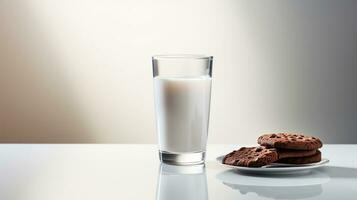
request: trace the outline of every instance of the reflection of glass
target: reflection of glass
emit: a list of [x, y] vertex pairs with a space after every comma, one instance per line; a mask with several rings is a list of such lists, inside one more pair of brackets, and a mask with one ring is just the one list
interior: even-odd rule
[[181, 165], [201, 164], [204, 162], [208, 132], [209, 117], [210, 111], [211, 82], [212, 78], [212, 56], [190, 55], [162, 55], [153, 57], [154, 92], [157, 128], [159, 143], [159, 150], [160, 160], [166, 163]]
[[245, 195], [249, 193], [256, 193], [257, 195], [274, 199], [299, 199], [317, 196], [322, 193], [322, 187], [321, 185], [329, 181], [331, 179], [326, 174], [316, 171], [306, 174], [301, 174], [279, 175], [255, 176], [247, 174], [240, 174], [233, 170], [229, 170], [224, 172], [217, 175], [217, 179], [221, 180], [223, 184], [235, 190], [238, 190], [241, 194]]
[[160, 164], [160, 171], [158, 177], [157, 196], [157, 200], [207, 200], [208, 198], [207, 184], [205, 167], [204, 165], [190, 166], [177, 166], [164, 164]]

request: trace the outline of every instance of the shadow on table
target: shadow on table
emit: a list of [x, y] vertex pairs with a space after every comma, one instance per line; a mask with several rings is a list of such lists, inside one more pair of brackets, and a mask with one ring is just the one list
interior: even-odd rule
[[249, 193], [254, 193], [260, 196], [269, 198], [274, 199], [300, 199], [318, 196], [323, 192], [322, 184], [329, 182], [330, 179], [329, 174], [317, 171], [312, 171], [308, 173], [299, 174], [279, 175], [264, 175], [244, 174], [240, 173], [235, 170], [227, 170], [217, 175], [216, 178], [220, 180], [224, 185], [229, 187], [240, 192], [240, 194], [245, 195]]

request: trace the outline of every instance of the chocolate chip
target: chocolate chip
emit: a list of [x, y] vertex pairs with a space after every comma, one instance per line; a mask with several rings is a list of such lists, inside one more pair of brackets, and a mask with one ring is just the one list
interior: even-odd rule
[[263, 148], [259, 147], [257, 147], [255, 151], [255, 152], [259, 152], [263, 150]]

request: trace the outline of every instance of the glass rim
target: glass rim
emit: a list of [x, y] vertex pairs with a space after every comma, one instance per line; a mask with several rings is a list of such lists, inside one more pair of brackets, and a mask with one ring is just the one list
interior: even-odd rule
[[161, 55], [156, 55], [152, 56], [152, 59], [155, 60], [172, 59], [208, 59], [212, 60], [213, 58], [213, 56], [209, 56], [202, 54], [159, 54]]

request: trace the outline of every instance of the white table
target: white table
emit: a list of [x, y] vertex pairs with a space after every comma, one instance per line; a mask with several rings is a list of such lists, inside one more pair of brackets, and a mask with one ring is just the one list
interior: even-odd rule
[[357, 199], [357, 145], [325, 145], [322, 150], [323, 156], [330, 159], [330, 163], [322, 169], [314, 170], [310, 173], [300, 175], [260, 177], [238, 174], [221, 166], [215, 162], [215, 158], [230, 151], [240, 145], [209, 145], [205, 169], [193, 168], [172, 168], [165, 166], [160, 170], [156, 145], [99, 145], [93, 144], [75, 145], [71, 144], [51, 145], [1, 144], [0, 149], [0, 198], [6, 200], [25, 200], [103, 199], [107, 200], [146, 199], [192, 199], [199, 200], [208, 199], [212, 200], [219, 199], [338, 199]]

